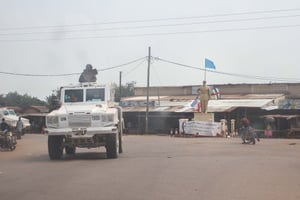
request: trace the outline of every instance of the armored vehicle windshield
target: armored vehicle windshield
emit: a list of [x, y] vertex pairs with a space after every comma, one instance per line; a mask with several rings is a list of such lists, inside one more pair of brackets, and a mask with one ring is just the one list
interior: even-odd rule
[[65, 103], [78, 102], [100, 102], [105, 101], [105, 88], [70, 88], [64, 90], [64, 96], [63, 98]]

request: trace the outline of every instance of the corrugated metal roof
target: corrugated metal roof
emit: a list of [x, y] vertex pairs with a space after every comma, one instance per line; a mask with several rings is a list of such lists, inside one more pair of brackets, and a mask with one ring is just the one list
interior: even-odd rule
[[208, 112], [227, 112], [238, 107], [260, 108], [263, 108], [273, 103], [273, 99], [233, 99], [229, 100], [210, 100], [208, 104]]
[[[222, 98], [223, 100], [226, 99], [274, 99], [283, 98], [286, 96], [283, 94], [226, 94], [222, 94]], [[168, 101], [172, 102], [185, 101], [193, 100], [197, 97], [194, 95], [185, 95], [181, 96], [149, 96], [149, 100], [162, 101]], [[147, 97], [145, 96], [133, 96], [131, 97], [122, 97], [122, 101], [142, 101], [147, 99]]]
[[282, 115], [279, 114], [275, 115], [265, 115], [261, 117], [268, 118], [283, 118], [289, 120], [295, 118], [299, 118], [300, 116], [300, 115]]
[[[260, 108], [264, 109], [270, 106], [274, 106], [274, 98], [258, 99], [260, 98], [248, 98], [250, 99], [244, 98], [246, 99], [228, 99], [214, 100], [210, 100], [208, 104], [208, 112], [228, 112], [233, 110], [239, 107], [243, 107]], [[188, 96], [190, 97], [185, 96], [179, 97], [170, 96], [166, 97], [160, 99], [160, 101], [155, 103], [155, 106], [149, 106], [149, 112], [196, 112], [196, 109], [190, 106], [195, 98], [195, 96]], [[146, 112], [146, 106], [123, 106], [123, 112]], [[127, 98], [126, 101], [140, 101], [141, 99], [137, 98]], [[261, 97], [266, 97], [263, 95], [258, 95]], [[144, 96], [142, 99], [145, 99]], [[256, 97], [258, 96], [253, 95]]]
[[285, 98], [285, 95], [283, 94], [232, 94], [230, 95], [222, 95], [222, 99], [280, 99]]

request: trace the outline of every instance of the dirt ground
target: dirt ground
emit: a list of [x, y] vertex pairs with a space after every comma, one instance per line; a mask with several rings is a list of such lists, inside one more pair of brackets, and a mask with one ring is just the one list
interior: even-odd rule
[[76, 154], [72, 156], [65, 156], [59, 161], [49, 161], [47, 149], [47, 136], [43, 135], [28, 134], [18, 141], [17, 149], [12, 152], [0, 151], [0, 188], [1, 200], [21, 199], [25, 200], [40, 199], [48, 200], [57, 199], [97, 199], [114, 200], [118, 199], [131, 200], [176, 199], [195, 200], [203, 199], [216, 200], [248, 200], [280, 200], [284, 199], [293, 200], [300, 200], [300, 140], [294, 139], [263, 139], [255, 145], [247, 145], [241, 144], [241, 138], [180, 138], [167, 136], [149, 135], [124, 135], [124, 152], [116, 159], [106, 159], [105, 148], [95, 149], [78, 149]]

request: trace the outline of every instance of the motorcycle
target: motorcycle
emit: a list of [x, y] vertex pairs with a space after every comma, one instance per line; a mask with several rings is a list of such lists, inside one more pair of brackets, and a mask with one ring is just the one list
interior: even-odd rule
[[[243, 140], [243, 144], [251, 144], [252, 142], [253, 146], [256, 142], [256, 140], [255, 140], [257, 137], [255, 132], [253, 128], [251, 127], [247, 127], [249, 128], [242, 127], [240, 130], [242, 134], [241, 135], [241, 139]], [[242, 133], [245, 132], [244, 134]], [[259, 142], [259, 139], [258, 140]]]
[[10, 131], [6, 132], [4, 131], [0, 131], [0, 147], [3, 149], [7, 149], [12, 151], [15, 150], [17, 142], [16, 136], [11, 132]]

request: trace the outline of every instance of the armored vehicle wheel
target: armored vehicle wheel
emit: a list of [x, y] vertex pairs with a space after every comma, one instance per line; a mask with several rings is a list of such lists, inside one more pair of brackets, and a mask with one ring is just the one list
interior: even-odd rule
[[63, 147], [62, 145], [63, 141], [63, 137], [61, 136], [50, 136], [49, 134], [48, 139], [48, 150], [49, 158], [52, 160], [56, 160], [61, 158], [63, 154]]
[[111, 159], [113, 158], [117, 158], [118, 154], [118, 147], [119, 149], [117, 142], [118, 144], [117, 140], [117, 136], [115, 135], [110, 135], [106, 137], [106, 150], [107, 158]]
[[123, 133], [121, 130], [118, 135], [119, 139], [118, 141], [119, 143], [118, 147], [119, 149], [119, 153], [123, 153], [123, 146], [122, 137]]
[[76, 147], [70, 147], [66, 146], [65, 149], [66, 154], [70, 155], [75, 154], [76, 150]]

